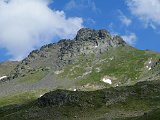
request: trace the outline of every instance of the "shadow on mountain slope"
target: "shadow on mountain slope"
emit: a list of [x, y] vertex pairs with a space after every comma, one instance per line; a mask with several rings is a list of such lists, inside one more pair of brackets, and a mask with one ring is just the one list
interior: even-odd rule
[[[115, 119], [120, 120], [125, 118], [134, 119], [142, 120], [146, 118], [146, 117], [151, 118], [156, 118], [155, 114], [159, 113], [159, 109], [160, 105], [159, 101], [160, 99], [160, 91], [159, 84], [160, 86], [160, 81], [154, 81], [150, 82], [145, 82], [137, 83], [135, 86], [118, 87], [100, 90], [94, 91], [76, 91], [58, 90], [47, 93], [35, 101], [21, 105], [17, 105], [2, 107], [0, 110], [0, 120], [30, 120], [28, 119], [36, 120], [45, 120], [43, 119], [52, 120], [58, 120], [56, 119], [65, 120], [79, 119], [84, 120], [106, 120]], [[154, 112], [150, 112], [156, 109], [158, 109]]]

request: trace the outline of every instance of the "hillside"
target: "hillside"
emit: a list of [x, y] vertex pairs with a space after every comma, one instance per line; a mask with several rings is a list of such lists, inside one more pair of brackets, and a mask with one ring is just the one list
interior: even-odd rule
[[[112, 36], [107, 30], [95, 30], [87, 28], [81, 28], [73, 40], [61, 40], [57, 43], [53, 43], [43, 46], [38, 50], [33, 51], [23, 60], [19, 62], [3, 63], [0, 64], [0, 77], [6, 75], [7, 79], [2, 80], [0, 84], [0, 106], [1, 108], [0, 117], [7, 120], [10, 119], [43, 119], [48, 115], [48, 119], [84, 119], [88, 120], [93, 118], [102, 120], [111, 115], [111, 117], [120, 119], [129, 117], [143, 116], [144, 113], [149, 112], [155, 109], [159, 110], [159, 94], [160, 64], [160, 53], [158, 53], [146, 50], [139, 50], [129, 45], [119, 36]], [[89, 117], [94, 114], [96, 116]]]
[[[46, 45], [37, 50], [30, 53], [27, 58], [26, 58], [19, 63], [12, 72], [6, 74], [9, 78], [10, 82], [1, 86], [2, 90], [8, 91], [7, 93], [9, 94], [14, 91], [16, 92], [21, 91], [29, 91], [33, 90], [46, 89], [46, 91], [52, 90], [58, 88], [71, 89], [94, 90], [101, 89], [106, 87], [110, 87], [127, 85], [131, 85], [136, 83], [139, 81], [151, 80], [155, 80], [159, 79], [159, 70], [158, 72], [159, 64], [160, 54], [149, 51], [138, 50], [126, 44], [120, 36], [111, 36], [108, 31], [104, 30], [94, 30], [86, 28], [78, 31], [78, 32], [74, 40], [61, 40], [57, 43]], [[103, 81], [109, 80], [113, 84], [108, 84]], [[6, 88], [10, 88], [10, 90], [4, 90]]]
[[58, 120], [56, 119], [65, 120], [112, 120], [110, 119], [117, 120], [132, 120], [130, 119], [137, 120], [159, 120], [159, 110], [160, 104], [159, 102], [160, 98], [159, 93], [160, 95], [160, 87], [159, 89], [160, 81], [154, 81], [150, 82], [142, 82], [130, 87], [120, 87], [105, 89], [94, 91], [74, 91], [58, 90], [51, 92], [45, 94], [37, 100], [30, 102], [20, 106], [15, 105], [3, 107], [0, 110], [0, 120], [30, 120], [28, 119], [36, 120], [42, 120], [46, 119], [51, 120]]

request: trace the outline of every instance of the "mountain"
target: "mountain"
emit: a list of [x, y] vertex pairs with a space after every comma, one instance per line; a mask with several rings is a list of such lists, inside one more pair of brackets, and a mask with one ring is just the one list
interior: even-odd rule
[[45, 119], [80, 119], [84, 120], [95, 119], [114, 119], [127, 119], [127, 117], [134, 117], [131, 119], [138, 119], [137, 116], [142, 118], [144, 114], [151, 115], [155, 113], [150, 111], [157, 109], [159, 112], [159, 89], [158, 84], [159, 86], [160, 70], [159, 72], [160, 64], [160, 53], [146, 50], [139, 50], [129, 45], [119, 36], [112, 36], [107, 30], [95, 30], [87, 28], [83, 28], [78, 31], [76, 37], [72, 40], [67, 40], [65, 39], [61, 40], [57, 43], [53, 43], [43, 46], [38, 50], [32, 51], [26, 58], [19, 62], [3, 63], [0, 64], [0, 76], [7, 76], [7, 78], [1, 80], [0, 87], [0, 118], [3, 119]]

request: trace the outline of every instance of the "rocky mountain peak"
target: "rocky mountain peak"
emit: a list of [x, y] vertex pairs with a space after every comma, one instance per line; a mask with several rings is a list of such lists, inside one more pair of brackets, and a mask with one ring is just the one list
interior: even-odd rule
[[103, 30], [96, 30], [87, 28], [83, 28], [79, 30], [76, 36], [73, 40], [61, 40], [58, 44], [60, 47], [59, 58], [64, 61], [71, 61], [76, 58], [80, 55], [84, 55], [93, 54], [97, 56], [99, 56], [99, 54], [103, 53], [111, 49], [112, 48], [120, 46], [125, 46], [127, 45], [123, 39], [119, 36], [112, 36], [108, 31], [101, 29]]
[[74, 40], [77, 41], [79, 41], [84, 42], [82, 41], [90, 42], [94, 43], [94, 42], [98, 43], [102, 43], [100, 42], [108, 44], [107, 47], [108, 45], [112, 47], [114, 46], [125, 45], [126, 45], [126, 42], [119, 36], [112, 36], [108, 31], [104, 29], [96, 30], [88, 28], [84, 28], [80, 29], [77, 33], [77, 34]]
[[87, 28], [83, 28], [79, 30], [76, 36], [75, 40], [83, 40], [94, 39], [98, 38], [103, 39], [109, 37], [111, 37], [110, 33], [107, 31], [103, 29], [101, 30], [96, 30]]
[[103, 29], [99, 30], [96, 30], [87, 28], [83, 28], [79, 30], [76, 36], [73, 40], [69, 40], [65, 39], [61, 40], [57, 43], [45, 45], [40, 48], [39, 50], [35, 50], [30, 53], [27, 58], [24, 59], [21, 64], [19, 64], [16, 68], [16, 75], [20, 74], [21, 73], [25, 73], [29, 71], [34, 70], [41, 67], [43, 68], [45, 67], [49, 67], [53, 69], [54, 70], [56, 70], [66, 65], [67, 64], [73, 63], [78, 57], [82, 55], [86, 56], [92, 54], [93, 54], [96, 56], [98, 56], [103, 53], [113, 48], [121, 46], [125, 46], [127, 45], [123, 39], [119, 36], [112, 36], [108, 31]]

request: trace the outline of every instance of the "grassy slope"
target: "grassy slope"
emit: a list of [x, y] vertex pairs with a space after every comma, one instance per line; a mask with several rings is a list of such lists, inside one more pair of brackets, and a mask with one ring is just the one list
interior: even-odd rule
[[22, 104], [27, 103], [36, 99], [42, 95], [47, 91], [45, 90], [41, 90], [43, 89], [36, 91], [25, 92], [23, 93], [20, 92], [12, 95], [4, 96], [4, 97], [0, 99], [0, 107], [7, 106], [7, 105]]
[[17, 82], [22, 83], [30, 84], [35, 83], [42, 79], [47, 75], [48, 71], [45, 71], [44, 69], [44, 71], [40, 69], [39, 70], [31, 72], [32, 73], [29, 73], [26, 75], [22, 77], [19, 77]]
[[[2, 120], [12, 120], [10, 119], [18, 120], [33, 119], [38, 120], [49, 119], [47, 120], [62, 119], [74, 119], [89, 120], [100, 119], [102, 120], [106, 118], [121, 118], [139, 116], [143, 115], [146, 112], [160, 107], [160, 103], [159, 102], [160, 98], [159, 93], [160, 95], [160, 91], [159, 87], [160, 83], [159, 81], [154, 81], [156, 82], [147, 82], [136, 84], [135, 86], [125, 87], [120, 87], [101, 90], [95, 91], [86, 92], [80, 91], [75, 92], [71, 91], [67, 91], [59, 90], [52, 92], [49, 93], [45, 95], [47, 97], [59, 95], [63, 93], [67, 94], [68, 96], [72, 96], [71, 98], [72, 102], [68, 102], [61, 104], [63, 100], [61, 101], [57, 96], [57, 100], [56, 104], [52, 101], [51, 100], [49, 105], [39, 106], [36, 101], [32, 103], [28, 103], [27, 105], [21, 106], [20, 105], [19, 109], [16, 107], [11, 107], [11, 108], [7, 110], [6, 114], [3, 113], [5, 113], [5, 109], [1, 108], [3, 111], [0, 118]], [[74, 102], [73, 97], [77, 96], [77, 100], [75, 101]], [[55, 96], [54, 99], [56, 98]]]
[[142, 116], [135, 117], [127, 118], [120, 118], [115, 120], [159, 120], [160, 118], [160, 109], [156, 109], [152, 111], [147, 113], [147, 112]]
[[[103, 53], [99, 55], [91, 54], [86, 56], [84, 55], [79, 56], [79, 57], [75, 63], [71, 64], [65, 66], [62, 71], [58, 76], [58, 78], [64, 80], [64, 79], [69, 81], [67, 82], [71, 82], [76, 81], [75, 87], [76, 86], [78, 86], [78, 88], [85, 85], [89, 84], [98, 85], [100, 89], [106, 87], [113, 87], [117, 85], [132, 85], [137, 82], [142, 74], [146, 71], [144, 63], [150, 59], [151, 58], [156, 58], [160, 55], [156, 53], [147, 52], [130, 47], [126, 46], [124, 47], [120, 47], [112, 49], [110, 51]], [[40, 69], [34, 71], [32, 71], [27, 74], [24, 76], [18, 77], [16, 81], [16, 84], [23, 84], [30, 85], [34, 83], [37, 83], [46, 76], [49, 72], [50, 71], [44, 71]], [[104, 76], [108, 76], [112, 78], [112, 85], [106, 84], [105, 83], [101, 81]], [[90, 90], [94, 90], [98, 89], [96, 87], [94, 88], [91, 86]], [[153, 74], [148, 71], [144, 73], [147, 75], [151, 74]]]
[[[71, 80], [78, 79], [77, 85], [84, 85], [90, 83], [102, 84], [101, 80], [105, 75], [115, 78], [115, 81], [112, 82], [114, 87], [117, 83], [120, 85], [128, 84], [132, 84], [136, 83], [139, 77], [144, 75], [144, 70], [147, 75], [153, 74], [149, 71], [146, 72], [144, 63], [151, 58], [157, 59], [159, 56], [159, 54], [155, 53], [138, 50], [130, 47], [124, 47], [122, 48], [112, 49], [112, 50], [102, 54], [100, 56], [96, 56], [92, 54], [87, 56], [80, 56], [78, 60], [73, 64], [68, 65], [64, 68], [64, 72], [63, 72], [58, 75], [60, 79], [67, 78]], [[58, 107], [54, 107], [51, 109], [48, 107], [42, 109], [34, 105], [33, 110], [30, 105], [25, 105], [20, 107], [20, 108], [9, 106], [6, 108], [0, 108], [5, 111], [0, 116], [7, 116], [2, 118], [9, 119], [16, 116], [21, 117], [20, 115], [27, 115], [26, 110], [37, 111], [43, 115], [44, 111], [50, 111], [44, 115], [54, 113], [53, 118], [56, 113], [54, 111], [57, 109], [61, 111], [56, 114], [60, 114], [63, 117], [71, 118], [75, 116], [83, 117], [89, 119], [89, 116], [94, 115], [95, 118], [102, 116], [106, 113], [113, 111], [125, 111], [124, 113], [128, 114], [130, 114], [126, 112], [131, 111], [140, 110], [145, 111], [150, 110], [151, 107], [159, 106], [158, 99], [159, 101], [159, 97], [156, 99], [155, 95], [150, 93], [149, 96], [154, 96], [155, 98], [153, 99], [146, 96], [146, 99], [141, 99], [141, 96], [132, 97], [128, 97], [124, 103], [121, 101], [116, 102], [114, 96], [124, 93], [125, 95], [129, 88], [126, 88], [121, 90], [117, 90], [113, 88], [114, 94], [111, 102], [115, 103], [105, 107], [106, 103], [101, 103], [99, 108], [88, 108], [84, 109], [80, 107], [71, 108], [73, 106], [62, 107], [62, 109]], [[5, 97], [0, 99], [0, 106], [12, 105], [17, 104], [22, 104], [27, 103], [36, 99], [41, 93], [36, 94], [31, 92], [27, 93], [21, 93]], [[29, 84], [37, 82], [44, 77], [47, 73], [44, 71], [38, 71], [27, 75], [21, 78], [19, 78], [19, 82], [25, 83]], [[97, 91], [92, 94], [90, 92], [86, 95], [81, 97], [85, 98], [90, 96], [91, 98], [95, 95], [96, 101], [99, 101], [99, 97], [97, 95]], [[7, 110], [11, 115], [4, 114]], [[83, 74], [91, 70], [92, 71], [85, 75]], [[98, 67], [101, 70], [97, 71]], [[135, 89], [137, 87], [132, 87]], [[95, 105], [97, 103], [94, 101]], [[70, 109], [70, 112], [67, 110]], [[112, 87], [110, 90], [112, 91]], [[142, 90], [137, 90], [140, 91]], [[152, 104], [149, 103], [154, 103]]]
[[[83, 85], [87, 84], [88, 83], [100, 83], [100, 81], [104, 76], [108, 76], [114, 79], [113, 82], [112, 86], [115, 86], [116, 84], [123, 85], [131, 85], [137, 82], [140, 78], [146, 69], [144, 64], [151, 58], [156, 59], [160, 56], [160, 55], [156, 53], [148, 52], [129, 47], [118, 47], [120, 48], [113, 49], [100, 55], [98, 57], [94, 55], [80, 56], [80, 58], [74, 64], [68, 65], [64, 68], [64, 72], [63, 72], [58, 76], [63, 79], [67, 77], [72, 80], [76, 78], [77, 79], [79, 80], [78, 84]], [[148, 74], [149, 71], [148, 71], [144, 74]]]

